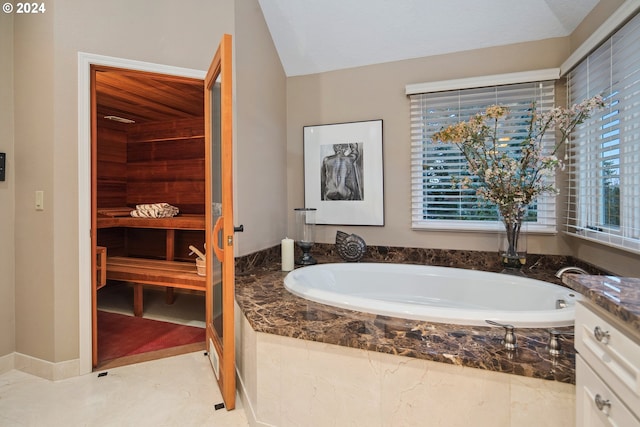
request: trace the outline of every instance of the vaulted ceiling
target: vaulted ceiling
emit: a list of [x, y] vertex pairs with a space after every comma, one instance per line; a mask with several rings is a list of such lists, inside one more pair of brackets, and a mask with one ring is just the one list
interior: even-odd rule
[[[295, 76], [494, 46], [565, 36], [571, 33], [599, 1], [596, 0], [305, 0], [258, 0], [287, 76]], [[103, 68], [96, 76], [98, 117], [115, 116], [141, 123], [203, 116], [203, 83], [199, 80]]]
[[258, 0], [287, 76], [295, 76], [394, 61], [551, 38], [568, 36], [595, 6], [599, 0], [298, 0]]

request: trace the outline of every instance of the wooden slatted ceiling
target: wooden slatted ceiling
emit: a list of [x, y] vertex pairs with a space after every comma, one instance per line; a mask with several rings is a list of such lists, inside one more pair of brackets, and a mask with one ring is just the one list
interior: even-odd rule
[[202, 80], [110, 68], [96, 68], [96, 91], [97, 111], [99, 120], [106, 116], [116, 116], [133, 120], [138, 124], [152, 122], [157, 122], [187, 118], [203, 117], [204, 103], [204, 93]]

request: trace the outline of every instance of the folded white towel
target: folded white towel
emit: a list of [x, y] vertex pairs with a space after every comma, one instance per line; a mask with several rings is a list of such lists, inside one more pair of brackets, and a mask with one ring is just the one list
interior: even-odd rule
[[130, 215], [133, 217], [146, 218], [164, 218], [176, 216], [179, 212], [178, 208], [167, 203], [154, 203], [152, 204], [142, 204], [136, 205], [136, 209], [131, 211]]
[[222, 215], [222, 204], [217, 202], [213, 202], [212, 204], [213, 210], [213, 214], [214, 216], [218, 216]]

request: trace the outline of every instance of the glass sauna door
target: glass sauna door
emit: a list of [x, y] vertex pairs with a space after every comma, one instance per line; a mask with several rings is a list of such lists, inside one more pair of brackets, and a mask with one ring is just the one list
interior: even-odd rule
[[234, 295], [235, 291], [234, 262], [233, 182], [232, 177], [232, 124], [231, 35], [224, 35], [205, 79], [205, 146], [206, 170], [206, 218], [207, 278], [206, 325], [207, 347], [212, 365], [227, 409], [235, 409], [235, 379], [234, 318]]

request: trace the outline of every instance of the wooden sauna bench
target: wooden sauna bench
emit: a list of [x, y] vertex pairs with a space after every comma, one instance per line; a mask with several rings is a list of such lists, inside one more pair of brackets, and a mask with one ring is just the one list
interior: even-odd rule
[[[162, 286], [172, 290], [175, 288], [205, 291], [206, 287], [206, 277], [197, 275], [195, 263], [138, 258], [117, 256], [111, 257], [107, 256], [106, 276], [108, 280], [134, 282], [134, 298], [133, 307], [134, 315], [140, 317], [143, 313], [143, 285]], [[171, 292], [167, 302], [172, 304], [174, 296]]]
[[131, 282], [134, 284], [134, 298], [133, 309], [135, 316], [143, 316], [143, 285], [167, 287], [167, 303], [172, 304], [174, 300], [173, 288], [203, 291], [206, 289], [206, 277], [197, 275], [195, 262], [174, 261], [175, 230], [205, 230], [204, 216], [198, 215], [183, 215], [170, 218], [136, 218], [128, 216], [116, 217], [97, 217], [97, 228], [109, 228], [116, 227], [162, 229], [166, 230], [166, 255], [165, 260], [123, 256], [109, 256], [107, 249], [106, 266], [106, 279], [111, 280]]
[[97, 221], [98, 228], [121, 227], [144, 228], [148, 228], [172, 230], [180, 229], [185, 230], [205, 230], [205, 219], [203, 215], [182, 215], [169, 218], [137, 218], [129, 216], [119, 216], [115, 217], [109, 216], [98, 216]]

